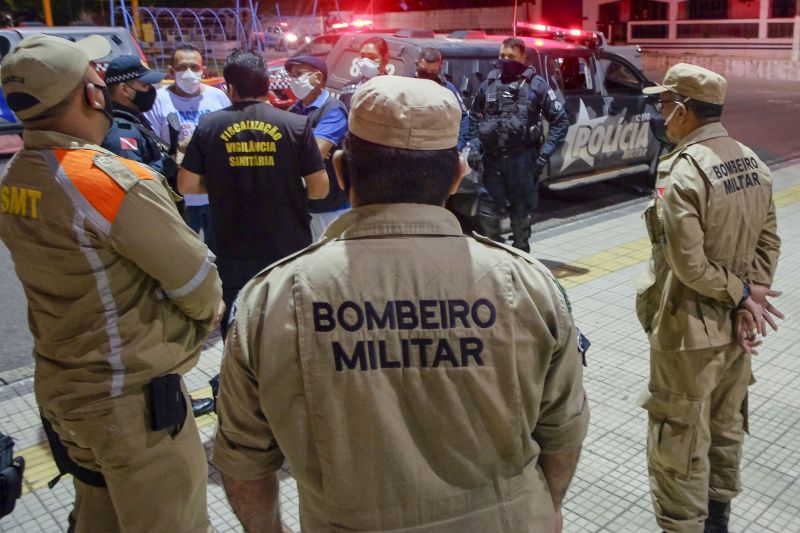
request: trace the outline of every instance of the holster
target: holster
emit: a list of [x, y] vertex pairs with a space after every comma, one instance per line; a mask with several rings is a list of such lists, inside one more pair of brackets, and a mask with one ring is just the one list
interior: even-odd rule
[[88, 485], [96, 487], [107, 487], [106, 482], [101, 472], [94, 471], [83, 467], [70, 458], [68, 451], [53, 428], [51, 424], [44, 415], [40, 413], [42, 423], [54, 460], [59, 472], [57, 476], [48, 483], [48, 487], [51, 489], [55, 486], [63, 475], [70, 474], [80, 481]]
[[9, 436], [0, 433], [0, 517], [6, 516], [12, 512], [15, 506], [16, 500], [21, 496], [22, 482], [22, 478], [24, 470], [24, 459], [21, 457], [13, 458], [13, 439]]
[[177, 374], [169, 374], [152, 379], [146, 388], [148, 403], [151, 419], [151, 429], [155, 431], [166, 429], [170, 429], [170, 435], [174, 438], [182, 429], [188, 412], [186, 399], [181, 386], [181, 376]]

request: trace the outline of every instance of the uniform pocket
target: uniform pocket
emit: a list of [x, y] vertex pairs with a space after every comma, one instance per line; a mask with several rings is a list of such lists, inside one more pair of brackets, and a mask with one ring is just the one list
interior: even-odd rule
[[653, 319], [658, 309], [660, 293], [655, 282], [655, 277], [651, 266], [634, 279], [634, 285], [637, 291], [636, 302], [636, 313], [641, 325], [646, 333], [651, 332]]
[[658, 216], [658, 206], [656, 201], [653, 201], [650, 205], [644, 212], [642, 216], [645, 222], [647, 232], [652, 244], [661, 245], [663, 238], [663, 231], [661, 223]]
[[688, 478], [691, 472], [691, 464], [697, 440], [697, 425], [699, 418], [701, 406], [701, 400], [693, 400], [664, 391], [651, 391], [642, 406], [649, 412], [648, 437], [648, 463], [672, 471], [682, 478]]

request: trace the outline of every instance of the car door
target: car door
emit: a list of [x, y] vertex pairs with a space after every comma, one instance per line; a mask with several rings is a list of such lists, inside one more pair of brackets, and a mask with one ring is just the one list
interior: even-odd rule
[[[22, 129], [14, 114], [8, 106], [2, 91], [0, 91], [0, 134], [9, 133], [17, 133]], [[21, 39], [18, 33], [12, 30], [0, 30], [0, 61], [13, 50]]]
[[608, 165], [608, 160], [602, 149], [605, 128], [608, 118], [605, 100], [598, 82], [599, 78], [594, 54], [588, 49], [566, 47], [541, 50], [544, 73], [552, 91], [565, 108], [570, 125], [565, 141], [551, 156], [548, 179], [555, 179], [572, 175], [590, 172]]
[[651, 83], [640, 70], [624, 58], [606, 51], [600, 51], [597, 57], [602, 83], [601, 85], [610, 119], [622, 126], [617, 143], [610, 143], [610, 147], [614, 148], [620, 164], [648, 163], [652, 161], [661, 146], [650, 131], [650, 120], [654, 113], [654, 99], [642, 94], [642, 89]]

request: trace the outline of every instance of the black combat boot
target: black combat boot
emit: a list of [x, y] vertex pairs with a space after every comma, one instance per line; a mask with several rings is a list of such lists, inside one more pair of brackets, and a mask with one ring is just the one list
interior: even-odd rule
[[520, 217], [511, 217], [511, 227], [514, 247], [526, 252], [530, 252], [531, 222], [531, 215]]
[[205, 414], [209, 413], [213, 410], [215, 405], [213, 399], [209, 398], [191, 398], [192, 410], [195, 417], [201, 416]]
[[730, 502], [722, 502], [711, 500], [708, 501], [708, 517], [705, 522], [704, 533], [731, 533], [728, 528], [730, 512]]

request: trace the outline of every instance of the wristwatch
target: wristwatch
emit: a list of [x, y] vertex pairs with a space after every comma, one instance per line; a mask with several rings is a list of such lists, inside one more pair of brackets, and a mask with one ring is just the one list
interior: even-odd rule
[[739, 303], [741, 305], [746, 299], [750, 297], [751, 293], [751, 290], [749, 284], [745, 282], [743, 285], [743, 294], [741, 299]]

